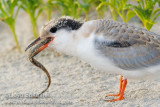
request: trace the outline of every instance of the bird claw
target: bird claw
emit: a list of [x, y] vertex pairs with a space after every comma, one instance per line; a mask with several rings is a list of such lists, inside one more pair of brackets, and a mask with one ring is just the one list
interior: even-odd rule
[[125, 98], [120, 96], [118, 97], [120, 98], [109, 100], [107, 100], [107, 102], [111, 102], [123, 100]]
[[116, 94], [110, 94], [106, 96], [113, 96], [117, 97], [120, 96], [120, 93]]
[[118, 94], [110, 94], [105, 97], [111, 96], [118, 97], [117, 99], [107, 100], [107, 102], [111, 102], [123, 100], [124, 99], [123, 94], [122, 96], [119, 92]]
[[109, 96], [113, 96], [118, 97], [117, 99], [107, 100], [107, 102], [111, 102], [123, 100], [124, 98], [124, 93], [127, 83], [127, 79], [123, 79], [123, 76], [121, 76], [120, 79], [120, 86], [119, 93], [117, 94], [110, 94], [105, 97]]

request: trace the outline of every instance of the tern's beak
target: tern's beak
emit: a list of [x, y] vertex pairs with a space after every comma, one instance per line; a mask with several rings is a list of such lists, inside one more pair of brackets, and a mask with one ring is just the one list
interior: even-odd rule
[[[49, 37], [41, 39], [40, 37], [38, 38], [31, 43], [25, 50], [26, 51], [30, 48], [34, 46], [34, 48], [30, 50], [33, 51], [31, 53], [33, 54], [31, 55], [32, 57], [36, 55], [40, 52], [47, 47], [48, 47], [48, 44], [55, 39], [53, 38], [55, 37]], [[35, 45], [36, 45], [36, 46], [35, 47]]]
[[26, 51], [30, 48], [41, 40], [39, 36], [38, 38], [31, 43], [25, 50]]

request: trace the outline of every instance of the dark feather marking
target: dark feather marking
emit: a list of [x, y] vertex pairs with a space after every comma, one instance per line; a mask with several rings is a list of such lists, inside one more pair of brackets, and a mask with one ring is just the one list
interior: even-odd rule
[[57, 29], [57, 30], [62, 28], [67, 27], [71, 28], [72, 30], [76, 30], [80, 28], [81, 27], [83, 23], [80, 22], [72, 19], [65, 18], [62, 18], [55, 20], [55, 23], [52, 28], [56, 27]]
[[131, 46], [132, 45], [125, 41], [118, 42], [116, 41], [112, 42], [108, 42], [104, 44], [106, 44], [106, 46], [111, 47], [122, 48]]
[[119, 41], [102, 41], [104, 42], [96, 40], [95, 39], [95, 43], [100, 45], [104, 47], [108, 46], [109, 47], [120, 48], [124, 48], [132, 46], [131, 45], [129, 42], [125, 41], [117, 42]]

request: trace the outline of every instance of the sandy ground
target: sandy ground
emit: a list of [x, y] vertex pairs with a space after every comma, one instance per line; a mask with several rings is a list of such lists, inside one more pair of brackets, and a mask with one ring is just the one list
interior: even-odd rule
[[[52, 83], [48, 91], [42, 95], [39, 99], [35, 99], [31, 98], [31, 97], [40, 93], [46, 86], [48, 82], [46, 76], [42, 71], [31, 64], [27, 58], [27, 55], [24, 51], [25, 47], [33, 40], [33, 38], [31, 30], [31, 26], [29, 18], [25, 13], [21, 12], [18, 18], [16, 25], [16, 30], [18, 37], [22, 50], [21, 54], [14, 49], [15, 45], [11, 32], [5, 24], [0, 23], [0, 105], [3, 106], [40, 106], [54, 106], [61, 107], [66, 106], [75, 107], [79, 106], [88, 107], [86, 106], [93, 107], [123, 107], [156, 107], [160, 106], [160, 80], [128, 80], [128, 84], [125, 93], [125, 98], [123, 101], [111, 102], [104, 101], [108, 99], [113, 99], [113, 97], [109, 97], [105, 98], [106, 94], [111, 94], [118, 93], [119, 87], [119, 75], [107, 74], [107, 72], [98, 70], [83, 62], [74, 57], [63, 55], [62, 53], [59, 58], [53, 50], [47, 49], [42, 52], [35, 58], [42, 63], [47, 68], [51, 75]], [[158, 23], [150, 30], [159, 34], [160, 34], [160, 23]], [[43, 18], [39, 18], [39, 28], [46, 22]], [[134, 18], [131, 23], [133, 24], [139, 25]]]

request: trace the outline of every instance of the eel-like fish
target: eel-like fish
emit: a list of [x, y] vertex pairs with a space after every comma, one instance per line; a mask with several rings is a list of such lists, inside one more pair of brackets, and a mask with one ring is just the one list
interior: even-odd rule
[[[32, 64], [43, 70], [46, 74], [48, 78], [48, 84], [46, 88], [47, 89], [45, 89], [37, 96], [35, 97], [37, 98], [41, 95], [46, 91], [47, 91], [47, 90], [49, 87], [51, 83], [51, 78], [49, 73], [45, 67], [40, 63], [36, 60], [34, 59], [34, 55], [35, 56], [45, 48], [47, 47], [49, 43], [54, 39], [50, 37], [49, 38], [43, 39], [42, 40], [39, 38], [37, 39], [28, 46], [25, 51], [27, 51], [29, 48], [28, 57], [29, 59]], [[30, 48], [32, 49], [29, 49]]]

